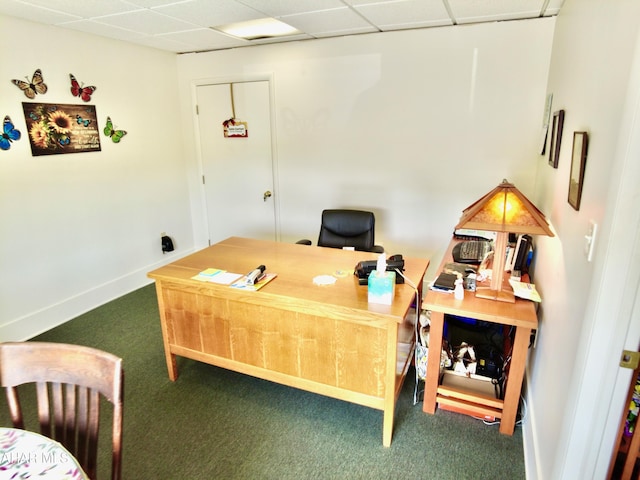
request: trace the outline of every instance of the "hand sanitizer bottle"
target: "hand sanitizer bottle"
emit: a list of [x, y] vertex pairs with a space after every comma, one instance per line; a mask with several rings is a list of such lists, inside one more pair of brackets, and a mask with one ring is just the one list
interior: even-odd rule
[[458, 278], [455, 282], [454, 295], [455, 299], [460, 300], [464, 299], [464, 291], [463, 284], [464, 280], [460, 274], [458, 274]]

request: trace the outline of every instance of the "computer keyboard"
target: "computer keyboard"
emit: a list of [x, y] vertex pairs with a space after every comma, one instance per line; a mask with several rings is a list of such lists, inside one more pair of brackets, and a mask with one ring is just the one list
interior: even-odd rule
[[453, 247], [452, 252], [454, 262], [463, 263], [481, 263], [487, 253], [492, 250], [491, 242], [482, 240], [471, 240], [467, 241], [464, 241], [457, 244]]

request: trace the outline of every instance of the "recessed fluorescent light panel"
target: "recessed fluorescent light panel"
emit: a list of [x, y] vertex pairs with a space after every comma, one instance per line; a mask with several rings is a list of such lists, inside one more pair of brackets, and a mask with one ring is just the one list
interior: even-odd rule
[[211, 28], [233, 36], [249, 40], [253, 40], [280, 37], [301, 33], [293, 27], [281, 21], [271, 18], [260, 19], [237, 23], [213, 27]]

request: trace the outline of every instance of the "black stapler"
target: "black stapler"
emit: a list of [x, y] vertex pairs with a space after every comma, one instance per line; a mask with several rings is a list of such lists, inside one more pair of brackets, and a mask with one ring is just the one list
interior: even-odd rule
[[[368, 261], [360, 261], [355, 267], [354, 274], [358, 276], [359, 285], [368, 285], [368, 278], [371, 272], [377, 268], [377, 260], [372, 260]], [[386, 264], [387, 262], [386, 271], [397, 271], [404, 272], [404, 261], [402, 255], [397, 254], [388, 258]], [[396, 274], [396, 284], [404, 284], [404, 278], [401, 274]]]

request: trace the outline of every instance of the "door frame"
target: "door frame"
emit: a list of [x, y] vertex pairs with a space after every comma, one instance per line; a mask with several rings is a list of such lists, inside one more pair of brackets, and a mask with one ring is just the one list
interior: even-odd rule
[[258, 73], [256, 74], [244, 74], [204, 78], [191, 81], [191, 97], [193, 130], [198, 170], [198, 179], [200, 194], [201, 222], [206, 225], [205, 229], [194, 229], [194, 232], [203, 231], [206, 238], [195, 239], [196, 244], [208, 245], [210, 236], [205, 186], [203, 182], [204, 174], [204, 166], [201, 148], [201, 139], [199, 125], [199, 119], [197, 107], [197, 91], [200, 86], [267, 81], [268, 85], [270, 110], [272, 178], [273, 191], [274, 225], [276, 242], [281, 240], [280, 219], [279, 184], [278, 161], [276, 143], [277, 136], [276, 129], [274, 78], [273, 73]]
[[[609, 211], [602, 224], [610, 228], [608, 237], [603, 236], [599, 241], [609, 240], [597, 250], [601, 258], [595, 266], [597, 271], [593, 283], [598, 282], [598, 298], [588, 300], [593, 305], [595, 321], [591, 329], [582, 339], [586, 350], [579, 388], [575, 395], [577, 400], [574, 406], [568, 405], [564, 408], [570, 414], [565, 424], [569, 429], [565, 437], [564, 455], [560, 454], [557, 463], [558, 478], [606, 478], [623, 412], [628, 407], [625, 403], [633, 371], [617, 366], [623, 349], [637, 350], [640, 340], [640, 324], [637, 320], [640, 298], [640, 271], [637, 267], [640, 262], [640, 210], [631, 207], [640, 195], [640, 187], [637, 182], [640, 175], [640, 111], [640, 34], [636, 40], [636, 50], [630, 71], [628, 89], [622, 114], [613, 174], [609, 189], [614, 193], [608, 203]], [[620, 288], [609, 288], [618, 284]]]

